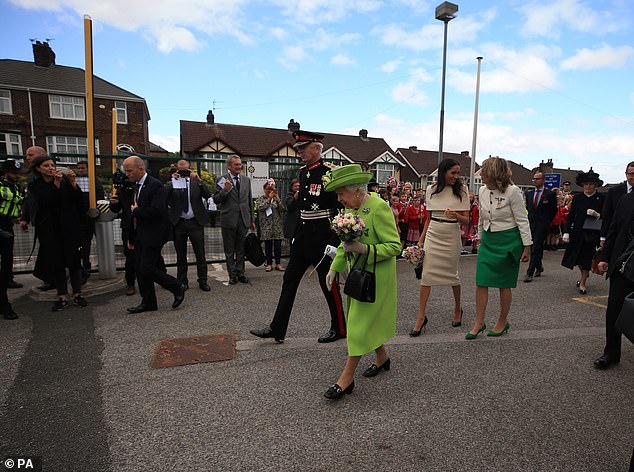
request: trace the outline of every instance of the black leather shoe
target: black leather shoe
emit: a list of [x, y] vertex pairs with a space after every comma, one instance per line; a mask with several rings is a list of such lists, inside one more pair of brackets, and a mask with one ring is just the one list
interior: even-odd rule
[[339, 339], [345, 338], [345, 335], [342, 335], [333, 330], [330, 330], [329, 332], [322, 335], [318, 338], [318, 342], [321, 343], [333, 342]]
[[533, 279], [533, 275], [531, 275], [527, 274], [524, 279], [523, 281], [527, 283], [532, 281]]
[[540, 277], [543, 271], [544, 271], [543, 267], [542, 269], [539, 269], [535, 271], [534, 277]]
[[127, 309], [127, 312], [131, 314], [135, 314], [144, 312], [149, 311], [157, 311], [157, 307], [154, 307], [143, 304], [140, 304], [139, 306], [133, 307]]
[[204, 283], [200, 283], [199, 286], [200, 290], [207, 292], [211, 291], [211, 290], [207, 282], [202, 282]]
[[6, 288], [13, 289], [23, 288], [23, 284], [19, 283], [14, 280], [10, 280]]
[[336, 383], [332, 386], [324, 393], [324, 397], [328, 399], [334, 400], [338, 400], [345, 394], [351, 394], [354, 388], [354, 380], [347, 388], [343, 389]]
[[361, 374], [365, 377], [373, 377], [379, 374], [381, 370], [389, 371], [391, 362], [389, 358], [380, 366], [377, 366], [373, 363]]
[[621, 360], [614, 360], [609, 357], [609, 356], [605, 354], [594, 360], [594, 366], [598, 369], [604, 370], [609, 368], [614, 365], [618, 365], [620, 361]]
[[184, 284], [182, 284], [174, 295], [174, 300], [172, 306], [173, 310], [174, 309], [181, 305], [184, 300], [185, 296], [185, 293], [186, 289]]
[[265, 327], [267, 328], [250, 330], [250, 334], [262, 338], [275, 338], [275, 341], [280, 344], [284, 342], [284, 339], [282, 338], [275, 337], [273, 332], [271, 328], [269, 327]]
[[239, 275], [237, 278], [239, 282], [244, 283], [249, 283], [249, 279], [244, 275]]
[[237, 284], [237, 277], [233, 276], [231, 278], [230, 276], [229, 283], [230, 285], [234, 285]]
[[3, 316], [5, 319], [9, 320], [13, 320], [18, 319], [18, 315], [10, 308]]
[[47, 291], [51, 290], [55, 288], [55, 285], [48, 283], [44, 283], [44, 284], [36, 288], [41, 291]]

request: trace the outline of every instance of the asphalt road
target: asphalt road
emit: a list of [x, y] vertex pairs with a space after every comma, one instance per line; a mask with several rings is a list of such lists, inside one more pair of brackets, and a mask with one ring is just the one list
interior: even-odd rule
[[[562, 251], [546, 253], [544, 275], [528, 285], [519, 281], [514, 297], [507, 336], [464, 341], [475, 312], [475, 256], [461, 257], [464, 317], [463, 327], [450, 328], [452, 303], [450, 288], [433, 289], [428, 309], [428, 331], [418, 339], [407, 336], [416, 316], [419, 286], [409, 265], [398, 261], [399, 306], [396, 337], [387, 345], [393, 368], [370, 380], [357, 375], [355, 391], [336, 403], [323, 399], [323, 393], [337, 378], [346, 356], [345, 340], [323, 346], [315, 341], [328, 325], [329, 317], [316, 278], [306, 278], [302, 283], [284, 345], [252, 337], [247, 331], [269, 323], [276, 304], [283, 273], [266, 273], [262, 267], [248, 269], [251, 285], [228, 286], [222, 266], [210, 266], [210, 293], [191, 287], [181, 308], [171, 311], [171, 295], [158, 288], [160, 311], [129, 316], [124, 308], [138, 304], [138, 296], [126, 297], [122, 292], [91, 297], [87, 308], [72, 307], [58, 313], [50, 312], [50, 302], [36, 302], [23, 295], [13, 304], [21, 319], [0, 322], [0, 455], [39, 455], [47, 471], [322, 471], [627, 471], [634, 442], [634, 346], [624, 339], [621, 365], [607, 371], [594, 370], [592, 362], [603, 350], [607, 281], [592, 275], [585, 298], [575, 293], [576, 274], [560, 266]], [[230, 361], [152, 370], [151, 359], [160, 340], [232, 332], [237, 338], [237, 357]], [[492, 291], [486, 323], [493, 325], [497, 317], [498, 295]], [[27, 275], [18, 277], [30, 287], [36, 283]], [[366, 355], [360, 367], [364, 368], [374, 360]], [[26, 290], [12, 290], [13, 300]]]

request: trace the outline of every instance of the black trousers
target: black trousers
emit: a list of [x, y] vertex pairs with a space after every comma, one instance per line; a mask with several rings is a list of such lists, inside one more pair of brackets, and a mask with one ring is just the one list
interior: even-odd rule
[[7, 292], [9, 283], [12, 279], [13, 273], [12, 269], [13, 263], [13, 255], [14, 237], [6, 238], [0, 237], [0, 314], [6, 314], [11, 310], [11, 306], [9, 302]]
[[532, 237], [533, 243], [529, 265], [527, 271], [527, 275], [534, 275], [534, 271], [543, 271], [543, 266], [542, 261], [545, 241], [548, 231], [547, 227], [542, 228], [540, 227], [532, 231]]
[[[302, 256], [292, 255], [284, 273], [282, 289], [275, 314], [273, 320], [270, 325], [271, 330], [276, 338], [285, 338], [290, 317], [299, 285], [304, 274], [308, 268], [317, 263]], [[343, 310], [342, 299], [337, 283], [333, 283], [332, 289], [330, 292], [326, 283], [326, 276], [329, 270], [331, 260], [327, 258], [317, 267], [317, 272], [321, 288], [329, 307], [331, 318], [331, 329], [341, 335], [345, 335], [346, 331], [345, 319]]]
[[128, 249], [128, 241], [127, 237], [122, 236], [123, 251], [125, 258], [125, 278], [127, 287], [134, 287], [136, 278], [136, 271], [135, 267], [136, 263], [135, 258], [135, 249]]
[[87, 222], [81, 223], [80, 227], [81, 235], [81, 262], [82, 268], [85, 272], [90, 270], [91, 266], [90, 257], [92, 240], [95, 233], [95, 224], [92, 220]]
[[207, 282], [207, 266], [204, 248], [204, 228], [195, 219], [187, 220], [181, 219], [174, 228], [174, 245], [177, 257], [177, 277], [180, 282], [184, 283], [188, 283], [187, 274], [188, 270], [187, 257], [187, 239], [189, 238], [196, 258], [197, 278], [199, 284]]
[[136, 241], [134, 250], [135, 254], [137, 280], [140, 294], [142, 298], [141, 303], [151, 307], [157, 307], [157, 302], [154, 284], [156, 283], [166, 290], [176, 294], [182, 284], [174, 277], [161, 270], [161, 265], [163, 260], [161, 254], [161, 246], [145, 246], [140, 242]]
[[628, 280], [616, 269], [611, 275], [609, 279], [610, 283], [609, 288], [608, 304], [606, 312], [606, 344], [604, 350], [604, 354], [610, 357], [611, 360], [616, 361], [620, 360], [621, 354], [621, 346], [622, 334], [615, 329], [615, 324], [622, 308], [626, 296], [630, 293], [634, 291], [634, 282]]

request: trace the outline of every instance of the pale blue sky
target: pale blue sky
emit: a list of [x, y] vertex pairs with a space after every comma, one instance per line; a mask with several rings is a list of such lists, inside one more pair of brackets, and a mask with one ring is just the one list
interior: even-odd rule
[[[0, 35], [0, 58], [32, 60], [29, 38], [52, 38], [58, 64], [84, 67], [82, 14], [90, 14], [94, 21], [94, 68], [97, 75], [147, 99], [151, 115], [150, 139], [171, 150], [178, 150], [179, 119], [203, 120], [215, 101], [217, 122], [283, 128], [292, 117], [305, 129], [356, 134], [360, 128], [368, 129], [370, 136], [384, 137], [392, 148], [411, 146], [433, 150], [438, 148], [442, 55], [442, 23], [434, 19], [435, 2], [412, 0], [302, 0], [295, 2], [276, 0], [171, 1], [131, 0], [0, 0], [4, 22]], [[634, 3], [630, 0], [562, 0], [514, 1], [474, 0], [460, 4], [459, 17], [449, 23], [448, 72], [445, 111], [444, 149], [450, 152], [471, 151], [472, 141], [477, 55], [483, 56], [476, 160], [492, 155], [499, 155], [531, 167], [550, 157], [558, 167], [588, 168], [592, 165], [608, 182], [622, 181], [625, 164], [634, 159]]]

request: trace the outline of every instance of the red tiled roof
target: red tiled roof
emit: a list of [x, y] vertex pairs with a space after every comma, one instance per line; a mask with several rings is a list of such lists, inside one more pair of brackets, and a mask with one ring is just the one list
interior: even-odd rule
[[[414, 150], [410, 148], [398, 148], [397, 152], [403, 156], [420, 175], [429, 175], [437, 169], [438, 165], [438, 151], [420, 150]], [[463, 169], [462, 174], [468, 175], [470, 167], [470, 156], [459, 153], [455, 153], [443, 152], [443, 158], [452, 158], [458, 161]], [[406, 181], [418, 181], [419, 179], [412, 170], [407, 167], [401, 171], [401, 180]], [[476, 161], [475, 169], [476, 173], [480, 167]]]
[[[181, 120], [180, 124], [181, 134], [181, 150], [185, 153], [195, 152], [215, 140], [219, 140], [244, 157], [270, 158], [275, 151], [287, 145], [292, 145], [295, 141], [288, 129], [281, 129], [218, 123], [210, 125], [204, 122], [197, 122]], [[358, 136], [318, 132], [324, 135], [324, 150], [334, 147], [351, 159], [355, 162], [369, 162], [386, 152], [395, 154], [383, 138], [372, 138], [362, 139]]]

